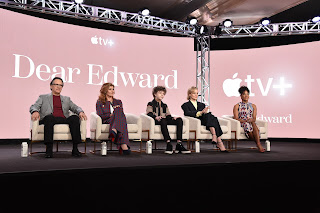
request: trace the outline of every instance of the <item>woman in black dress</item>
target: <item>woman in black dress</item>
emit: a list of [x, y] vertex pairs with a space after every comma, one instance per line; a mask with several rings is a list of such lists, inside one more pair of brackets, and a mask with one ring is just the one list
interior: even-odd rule
[[209, 110], [209, 106], [206, 107], [203, 103], [197, 101], [198, 95], [198, 91], [197, 87], [191, 87], [188, 91], [187, 99], [190, 100], [181, 106], [184, 112], [184, 115], [200, 119], [201, 121], [201, 125], [207, 126], [206, 127], [206, 129], [211, 132], [212, 136], [212, 143], [217, 146], [218, 150], [219, 148], [221, 152], [228, 152], [224, 146], [220, 136], [223, 134], [218, 119], [207, 110]]

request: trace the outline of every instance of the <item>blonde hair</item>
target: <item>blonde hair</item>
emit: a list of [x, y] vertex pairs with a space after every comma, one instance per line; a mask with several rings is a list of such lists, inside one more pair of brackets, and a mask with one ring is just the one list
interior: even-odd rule
[[187, 100], [190, 100], [190, 96], [189, 96], [194, 90], [198, 90], [198, 88], [194, 86], [192, 86], [192, 87], [188, 89], [187, 94]]
[[115, 86], [111, 83], [104, 83], [101, 88], [100, 90], [100, 94], [98, 99], [104, 104], [106, 103], [106, 95], [109, 88], [109, 87], [113, 87]]

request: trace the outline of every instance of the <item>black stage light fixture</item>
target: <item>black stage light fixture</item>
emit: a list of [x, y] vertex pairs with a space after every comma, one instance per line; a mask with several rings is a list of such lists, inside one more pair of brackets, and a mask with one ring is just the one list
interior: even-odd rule
[[202, 35], [209, 35], [210, 27], [209, 27], [205, 25], [197, 25], [195, 26], [196, 30], [196, 33]]
[[220, 36], [222, 33], [221, 24], [220, 24], [214, 28], [214, 30], [213, 35], [218, 36]]

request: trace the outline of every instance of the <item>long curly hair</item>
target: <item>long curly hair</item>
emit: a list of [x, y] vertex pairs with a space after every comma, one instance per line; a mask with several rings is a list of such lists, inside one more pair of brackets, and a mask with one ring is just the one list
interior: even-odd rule
[[113, 87], [115, 86], [111, 83], [104, 83], [101, 88], [100, 90], [100, 94], [98, 98], [98, 100], [104, 104], [106, 103], [106, 96], [107, 92], [109, 89], [109, 87]]

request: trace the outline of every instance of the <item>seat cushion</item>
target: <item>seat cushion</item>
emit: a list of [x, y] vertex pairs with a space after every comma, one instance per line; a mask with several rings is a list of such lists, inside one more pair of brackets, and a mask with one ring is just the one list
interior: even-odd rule
[[[58, 124], [54, 125], [54, 133], [58, 134], [65, 133], [70, 133], [69, 125], [67, 124]], [[39, 133], [44, 133], [44, 125], [39, 125], [38, 130]]]
[[[260, 133], [261, 134], [265, 134], [266, 132], [266, 128], [264, 127], [259, 127]], [[240, 134], [245, 134], [244, 129], [242, 128], [240, 128]]]
[[[174, 125], [167, 125], [169, 133], [174, 134], [176, 133], [176, 126]], [[154, 133], [157, 134], [161, 134], [161, 126], [159, 125], [155, 125]], [[183, 134], [187, 131], [185, 129], [187, 128], [183, 128], [182, 132]]]
[[[128, 132], [129, 133], [137, 133], [138, 131], [138, 125], [136, 124], [127, 124]], [[101, 132], [106, 133], [108, 133], [109, 132], [110, 124], [102, 124], [101, 131]]]
[[[205, 126], [201, 126], [200, 129], [200, 133], [203, 134], [211, 134], [210, 131], [207, 130]], [[223, 133], [224, 134], [228, 133], [228, 127], [226, 126], [221, 126], [221, 129]]]

